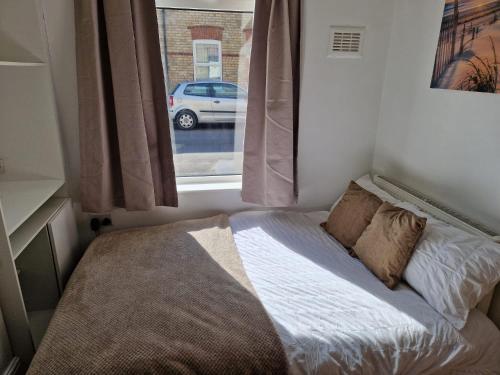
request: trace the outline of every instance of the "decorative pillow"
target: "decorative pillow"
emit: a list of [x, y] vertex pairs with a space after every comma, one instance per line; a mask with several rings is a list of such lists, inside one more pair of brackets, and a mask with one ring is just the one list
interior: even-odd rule
[[339, 242], [347, 248], [352, 248], [365, 229], [370, 223], [375, 213], [383, 202], [375, 195], [365, 190], [352, 181], [340, 201], [329, 215], [327, 222], [322, 224], [323, 228], [330, 234], [336, 238]]
[[[354, 182], [367, 191], [372, 193], [381, 199], [382, 201], [386, 201], [392, 204], [396, 205], [401, 202], [396, 198], [380, 188], [372, 182], [372, 180], [369, 174], [368, 174], [361, 177]], [[331, 207], [329, 212], [331, 213], [341, 200], [343, 196], [342, 194], [335, 202]]]
[[[486, 238], [471, 234], [428, 215], [426, 228], [404, 273], [403, 277], [413, 289], [423, 296], [428, 303], [437, 311], [441, 313], [455, 328], [462, 329], [465, 325], [469, 312], [490, 292], [500, 280], [500, 245]], [[418, 208], [405, 202], [401, 205], [418, 214]]]
[[415, 214], [402, 208], [396, 207], [389, 203], [385, 202], [379, 207], [370, 224], [362, 234], [353, 248], [354, 252], [365, 265], [369, 269], [382, 281], [391, 289], [398, 284], [409, 261], [412, 256], [416, 244], [425, 228], [427, 219], [416, 216]]

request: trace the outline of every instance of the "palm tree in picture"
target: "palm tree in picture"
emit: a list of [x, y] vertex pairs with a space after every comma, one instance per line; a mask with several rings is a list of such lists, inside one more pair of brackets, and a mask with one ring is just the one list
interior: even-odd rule
[[455, 48], [457, 36], [458, 29], [459, 13], [459, 0], [455, 0], [454, 5], [453, 26], [452, 38], [451, 49], [451, 59], [452, 61], [455, 57]]
[[493, 93], [497, 92], [499, 69], [499, 64], [494, 40], [490, 35], [489, 39], [491, 47], [492, 58], [491, 59], [487, 57], [474, 55], [472, 58], [466, 60], [469, 67], [469, 70], [464, 78], [457, 88], [458, 89], [466, 91], [471, 91]]

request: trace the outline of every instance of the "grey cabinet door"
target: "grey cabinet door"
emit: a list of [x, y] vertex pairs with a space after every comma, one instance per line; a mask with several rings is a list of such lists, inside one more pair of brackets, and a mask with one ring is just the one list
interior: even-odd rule
[[48, 222], [48, 228], [54, 256], [59, 286], [61, 293], [64, 289], [65, 285], [81, 256], [77, 227], [72, 205], [71, 200], [67, 199], [65, 203], [53, 218]]
[[0, 374], [4, 371], [10, 362], [12, 358], [12, 353], [10, 344], [6, 329], [4, 322], [3, 317], [1, 310], [0, 311]]

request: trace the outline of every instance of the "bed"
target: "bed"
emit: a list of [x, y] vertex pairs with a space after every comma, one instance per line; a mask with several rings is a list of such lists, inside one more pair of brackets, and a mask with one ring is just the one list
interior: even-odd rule
[[230, 220], [238, 250], [249, 278], [273, 321], [287, 353], [293, 372], [297, 374], [377, 374], [472, 373], [476, 374], [500, 372], [500, 334], [493, 323], [482, 312], [475, 310], [470, 317], [465, 329], [460, 332], [456, 330], [421, 297], [404, 283], [400, 284], [395, 291], [389, 290], [356, 259], [350, 256], [344, 248], [320, 228], [318, 224], [325, 220], [329, 212], [296, 213], [284, 212], [246, 212], [231, 216]]
[[[272, 211], [268, 212], [243, 212], [229, 216], [143, 229], [128, 230], [103, 236], [90, 247], [71, 279], [30, 369], [29, 374], [90, 373], [146, 373], [213, 374], [266, 373], [315, 374], [500, 374], [500, 332], [495, 325], [479, 308], [472, 310], [463, 329], [457, 329], [427, 303], [425, 299], [402, 281], [394, 291], [389, 289], [319, 226], [329, 214], [325, 211], [304, 213], [298, 212]], [[419, 198], [405, 193], [407, 198], [417, 204]], [[446, 212], [435, 209], [433, 213], [446, 218]], [[386, 189], [398, 193], [395, 184]], [[456, 225], [467, 227], [461, 220]]]

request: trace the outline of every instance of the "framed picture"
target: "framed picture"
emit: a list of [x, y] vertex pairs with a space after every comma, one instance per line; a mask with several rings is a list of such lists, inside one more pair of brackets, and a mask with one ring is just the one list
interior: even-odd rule
[[444, 9], [431, 84], [431, 88], [494, 93], [500, 93], [499, 67], [500, 61], [500, 0], [445, 0]]

